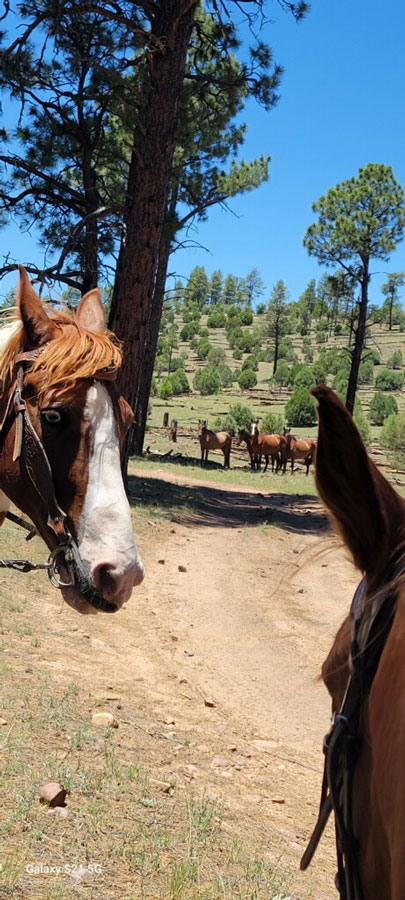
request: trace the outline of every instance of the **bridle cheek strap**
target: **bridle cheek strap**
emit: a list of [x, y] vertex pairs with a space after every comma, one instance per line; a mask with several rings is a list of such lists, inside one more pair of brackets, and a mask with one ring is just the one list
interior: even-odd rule
[[57, 503], [52, 472], [44, 447], [33, 426], [27, 410], [26, 403], [22, 396], [24, 373], [22, 365], [18, 368], [17, 381], [14, 391], [14, 409], [16, 417], [15, 438], [14, 446], [13, 461], [20, 459], [25, 466], [28, 475], [36, 491], [41, 498], [47, 510], [47, 524], [59, 538], [67, 539], [68, 535], [65, 528], [66, 515]]

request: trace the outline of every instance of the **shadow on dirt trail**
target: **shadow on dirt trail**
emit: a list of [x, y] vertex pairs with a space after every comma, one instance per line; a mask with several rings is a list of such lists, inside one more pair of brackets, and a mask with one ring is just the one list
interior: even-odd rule
[[128, 481], [130, 503], [134, 506], [159, 507], [174, 522], [187, 525], [217, 527], [233, 527], [267, 525], [274, 525], [286, 530], [302, 533], [326, 533], [329, 529], [329, 522], [326, 514], [322, 511], [312, 495], [294, 495], [268, 492], [264, 493], [222, 489], [203, 486], [183, 485], [158, 478], [130, 475]]

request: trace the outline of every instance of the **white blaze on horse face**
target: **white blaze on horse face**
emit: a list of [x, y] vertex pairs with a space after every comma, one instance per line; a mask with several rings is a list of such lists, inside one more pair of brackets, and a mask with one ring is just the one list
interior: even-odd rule
[[84, 413], [90, 431], [87, 490], [78, 525], [78, 543], [82, 558], [90, 563], [93, 580], [105, 598], [120, 606], [130, 597], [133, 587], [143, 581], [144, 569], [134, 539], [129, 505], [125, 492], [121, 473], [119, 444], [112, 402], [106, 387], [98, 381], [88, 389]]

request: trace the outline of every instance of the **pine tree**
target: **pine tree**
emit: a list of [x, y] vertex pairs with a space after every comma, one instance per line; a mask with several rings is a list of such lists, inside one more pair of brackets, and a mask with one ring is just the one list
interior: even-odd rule
[[354, 344], [346, 400], [347, 409], [353, 413], [359, 368], [365, 339], [370, 275], [370, 260], [375, 259], [387, 260], [403, 236], [405, 223], [404, 192], [394, 177], [391, 167], [380, 164], [370, 164], [360, 170], [357, 177], [343, 182], [332, 188], [313, 205], [313, 210], [318, 216], [318, 221], [309, 226], [303, 241], [309, 253], [328, 266], [337, 264], [360, 285], [360, 294]]

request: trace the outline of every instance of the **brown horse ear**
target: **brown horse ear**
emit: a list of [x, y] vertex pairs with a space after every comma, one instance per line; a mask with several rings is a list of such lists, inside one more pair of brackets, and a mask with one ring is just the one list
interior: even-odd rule
[[25, 334], [24, 349], [35, 349], [43, 345], [56, 336], [59, 331], [58, 327], [54, 324], [46, 312], [39, 298], [35, 292], [30, 282], [26, 271], [24, 267], [20, 265], [19, 270], [20, 277], [17, 292], [17, 304], [24, 327]]
[[323, 384], [311, 391], [318, 401], [319, 431], [316, 458], [316, 479], [319, 493], [335, 519], [358, 567], [370, 576], [380, 573], [404, 538], [405, 516], [405, 507], [401, 499], [369, 458], [359, 433], [350, 414], [336, 395]]
[[94, 288], [84, 295], [79, 304], [76, 314], [76, 319], [86, 330], [98, 333], [104, 333], [106, 329], [104, 310], [101, 300], [100, 292], [98, 288]]

